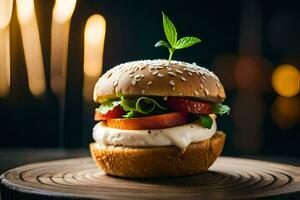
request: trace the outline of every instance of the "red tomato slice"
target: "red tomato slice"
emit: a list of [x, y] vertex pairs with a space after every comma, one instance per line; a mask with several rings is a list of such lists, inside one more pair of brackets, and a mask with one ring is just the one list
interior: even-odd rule
[[133, 130], [146, 130], [167, 128], [185, 124], [189, 122], [189, 117], [188, 113], [184, 112], [173, 112], [171, 113], [163, 114], [146, 117], [134, 118], [125, 118], [111, 119], [107, 119], [106, 124], [108, 127], [120, 129]]
[[211, 114], [212, 112], [211, 105], [208, 103], [193, 101], [186, 98], [178, 97], [168, 97], [167, 100], [167, 105], [171, 108], [177, 111], [187, 112], [191, 113], [206, 114]]
[[94, 117], [95, 121], [106, 120], [112, 118], [118, 118], [123, 117], [121, 116], [125, 114], [125, 112], [121, 106], [119, 105], [113, 108], [113, 109], [109, 111], [105, 114], [103, 114], [99, 112], [96, 111]]

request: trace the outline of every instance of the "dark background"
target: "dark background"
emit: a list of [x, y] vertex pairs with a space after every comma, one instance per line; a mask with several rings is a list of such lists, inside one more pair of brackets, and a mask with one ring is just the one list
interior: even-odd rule
[[[271, 87], [271, 75], [276, 66], [283, 64], [291, 64], [299, 68], [300, 64], [300, 20], [300, 1], [215, 1], [211, 0], [197, 1], [187, 0], [183, 1], [159, 0], [144, 1], [134, 0], [78, 0], [71, 23], [69, 47], [67, 87], [63, 140], [60, 140], [59, 121], [59, 106], [58, 99], [50, 89], [50, 74], [51, 18], [54, 1], [47, 0], [35, 0], [35, 5], [41, 40], [47, 81], [47, 92], [42, 98], [36, 98], [29, 93], [21, 36], [15, 7], [10, 25], [11, 35], [11, 90], [9, 96], [0, 100], [0, 147], [86, 147], [91, 140], [93, 121], [93, 110], [83, 113], [82, 83], [83, 79], [83, 49], [84, 27], [89, 16], [98, 13], [105, 17], [107, 25], [104, 58], [104, 71], [118, 64], [129, 61], [143, 59], [168, 58], [166, 49], [152, 47], [157, 41], [164, 38], [161, 16], [161, 11], [165, 12], [175, 24], [180, 36], [192, 35], [200, 37], [203, 42], [198, 45], [175, 53], [173, 59], [196, 63], [212, 70], [219, 76], [225, 87], [228, 96], [226, 103], [230, 105], [232, 109], [231, 116], [218, 117], [218, 126], [227, 133], [227, 139], [223, 155], [254, 154], [300, 156], [299, 143], [300, 139], [299, 122], [299, 95], [291, 98], [280, 97]], [[287, 102], [283, 108], [294, 113], [290, 116], [280, 116], [280, 112], [276, 111], [276, 102]], [[88, 107], [96, 107], [96, 104], [88, 103]]]

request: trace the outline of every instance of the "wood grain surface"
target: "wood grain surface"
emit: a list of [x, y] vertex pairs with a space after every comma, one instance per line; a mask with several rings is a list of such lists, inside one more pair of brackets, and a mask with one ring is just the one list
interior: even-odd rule
[[173, 178], [153, 179], [125, 179], [107, 176], [97, 168], [91, 158], [83, 158], [55, 161], [39, 163], [27, 165], [13, 169], [3, 174], [1, 178], [1, 192], [2, 200], [11, 199], [33, 200], [36, 199], [248, 199], [252, 199], [260, 197], [269, 197], [273, 199], [274, 196], [289, 194], [294, 194], [298, 195], [300, 191], [300, 168], [289, 165], [239, 158], [220, 157], [209, 170], [208, 172], [193, 176]]

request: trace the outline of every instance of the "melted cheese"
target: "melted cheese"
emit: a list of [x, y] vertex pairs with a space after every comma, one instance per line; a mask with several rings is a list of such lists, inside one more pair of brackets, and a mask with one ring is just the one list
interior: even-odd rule
[[128, 130], [111, 128], [106, 126], [104, 122], [100, 122], [94, 127], [93, 132], [93, 136], [94, 140], [98, 143], [98, 148], [105, 148], [110, 145], [118, 146], [119, 145], [124, 146], [139, 147], [162, 146], [168, 146], [172, 145], [182, 149], [184, 149], [190, 144], [195, 142], [199, 142], [211, 138], [215, 134], [217, 127], [215, 118], [213, 120], [213, 124], [210, 129], [204, 128], [200, 125], [196, 123], [188, 124], [183, 125], [170, 128], [149, 130]]

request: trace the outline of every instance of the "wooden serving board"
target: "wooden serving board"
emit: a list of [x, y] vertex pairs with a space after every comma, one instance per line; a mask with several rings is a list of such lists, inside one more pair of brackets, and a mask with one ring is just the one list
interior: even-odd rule
[[224, 157], [220, 157], [209, 170], [208, 172], [193, 176], [173, 178], [153, 179], [123, 179], [105, 175], [102, 171], [97, 168], [91, 158], [83, 158], [46, 162], [27, 165], [13, 169], [3, 174], [1, 180], [1, 192], [2, 200], [11, 199], [33, 200], [36, 199], [136, 199], [242, 199], [264, 197], [268, 197], [273, 199], [274, 196], [291, 194], [296, 199], [300, 191], [300, 168], [293, 166], [261, 161], [246, 159]]

